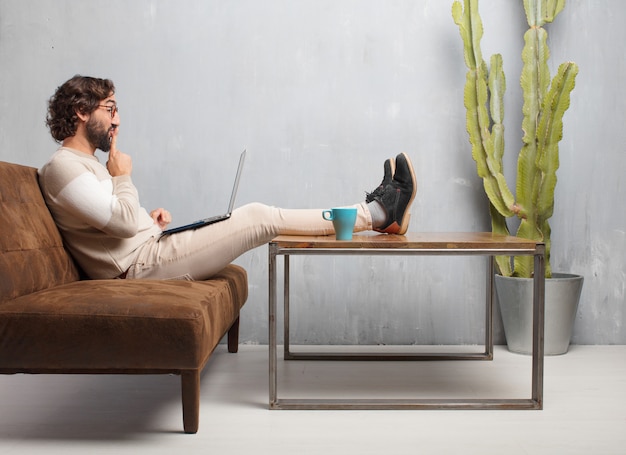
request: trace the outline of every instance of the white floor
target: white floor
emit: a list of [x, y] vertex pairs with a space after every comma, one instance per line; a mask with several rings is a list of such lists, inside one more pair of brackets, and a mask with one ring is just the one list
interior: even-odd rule
[[[239, 354], [228, 354], [224, 346], [219, 346], [203, 375], [200, 429], [197, 435], [183, 435], [178, 376], [78, 376], [30, 375], [0, 376], [0, 454], [128, 454], [217, 453], [240, 454], [547, 454], [626, 454], [626, 346], [573, 346], [565, 356], [545, 357], [544, 411], [268, 411], [268, 350], [266, 346], [241, 346]], [[281, 362], [280, 395], [304, 395], [310, 397], [335, 393], [387, 397], [410, 395], [415, 387], [419, 396], [444, 397], [530, 397], [530, 357], [512, 354], [502, 347], [496, 347], [494, 362], [353, 362], [343, 365], [332, 362]]]

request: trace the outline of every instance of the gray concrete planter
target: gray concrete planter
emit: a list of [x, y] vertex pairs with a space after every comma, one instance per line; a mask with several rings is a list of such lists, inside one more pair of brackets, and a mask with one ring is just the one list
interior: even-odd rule
[[[578, 275], [558, 273], [553, 273], [553, 277], [545, 281], [545, 317], [544, 350], [545, 355], [556, 355], [565, 354], [568, 350], [584, 278]], [[508, 349], [513, 352], [524, 354], [532, 354], [532, 312], [533, 280], [525, 278], [513, 278], [496, 275], [495, 285], [507, 343]]]

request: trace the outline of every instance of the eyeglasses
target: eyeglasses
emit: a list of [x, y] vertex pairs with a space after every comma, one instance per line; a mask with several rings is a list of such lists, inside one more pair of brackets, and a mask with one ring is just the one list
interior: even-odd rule
[[98, 107], [102, 107], [106, 109], [110, 114], [112, 119], [115, 117], [116, 113], [120, 112], [119, 111], [119, 109], [117, 105], [98, 105]]

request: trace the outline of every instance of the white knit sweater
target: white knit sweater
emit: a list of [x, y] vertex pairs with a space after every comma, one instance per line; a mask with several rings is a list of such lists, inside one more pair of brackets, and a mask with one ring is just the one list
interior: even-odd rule
[[161, 230], [144, 208], [139, 205], [138, 193], [129, 176], [112, 177], [105, 166], [98, 161], [97, 157], [67, 148], [61, 147], [39, 171], [39, 182], [46, 202], [71, 254], [88, 276], [95, 279], [117, 277], [128, 269], [136, 256], [137, 249], [152, 237], [159, 237]]

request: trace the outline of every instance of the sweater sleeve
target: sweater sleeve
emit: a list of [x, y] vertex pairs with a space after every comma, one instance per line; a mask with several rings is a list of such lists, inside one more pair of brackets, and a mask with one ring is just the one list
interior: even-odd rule
[[137, 234], [139, 223], [139, 208], [138, 193], [129, 176], [110, 177], [100, 180], [98, 176], [86, 169], [69, 169], [67, 166], [64, 170], [65, 177], [69, 177], [56, 196], [57, 203], [75, 218], [116, 238], [130, 238]]

